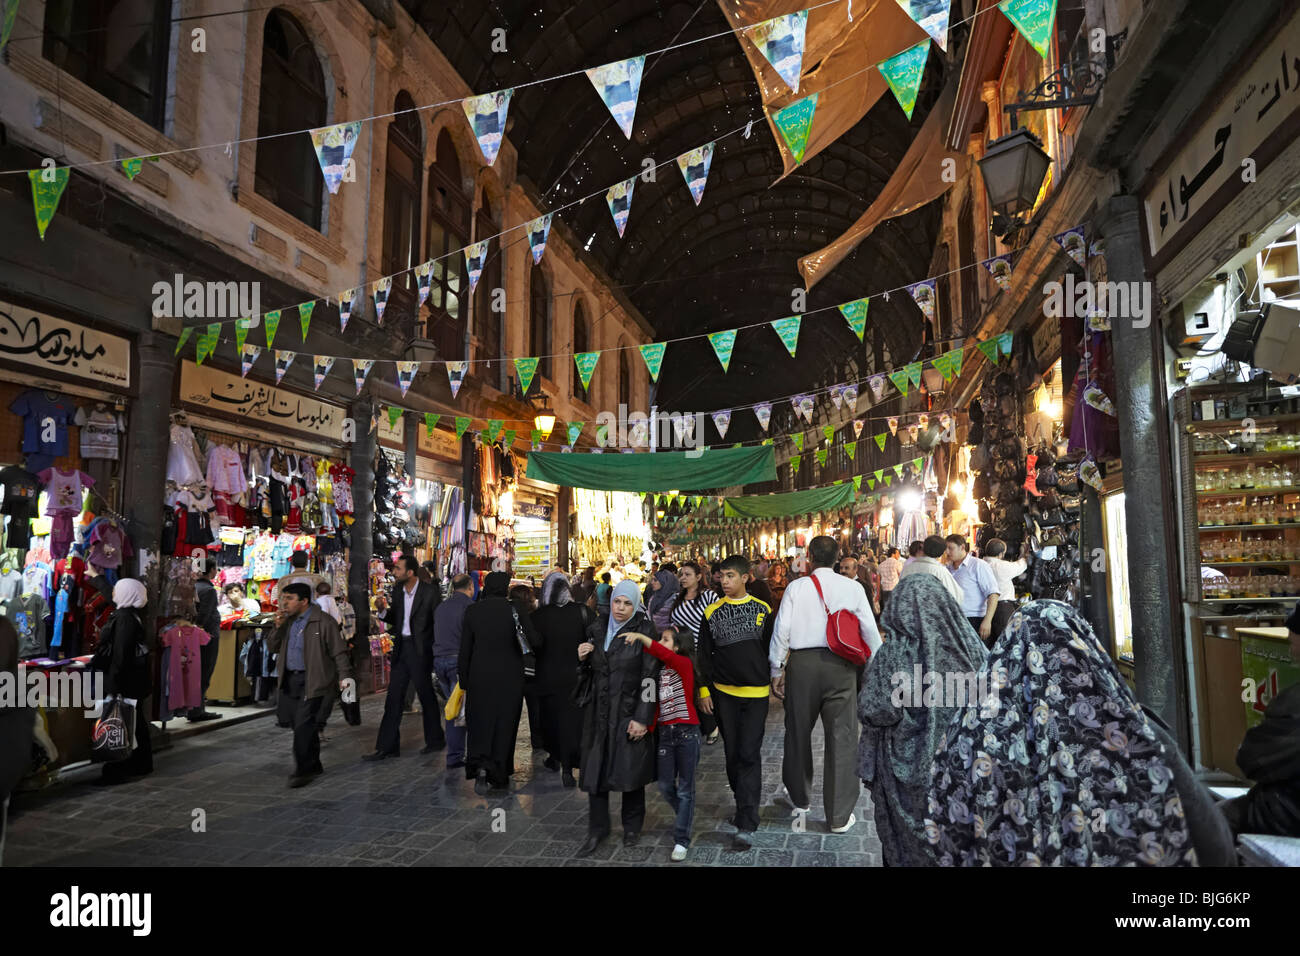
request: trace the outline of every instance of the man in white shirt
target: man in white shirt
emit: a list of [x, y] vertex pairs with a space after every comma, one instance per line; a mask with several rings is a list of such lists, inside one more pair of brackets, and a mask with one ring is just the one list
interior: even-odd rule
[[951, 574], [960, 586], [963, 596], [961, 603], [964, 613], [985, 644], [991, 646], [993, 637], [992, 623], [999, 601], [1001, 589], [997, 579], [987, 564], [969, 555], [968, 543], [963, 535], [952, 534], [945, 539]]
[[881, 606], [882, 612], [887, 605], [889, 596], [893, 589], [897, 586], [904, 564], [899, 555], [899, 549], [895, 547], [888, 548], [887, 556], [879, 565], [881, 584]]
[[931, 535], [924, 540], [922, 553], [909, 559], [900, 574], [900, 579], [916, 573], [929, 574], [937, 579], [960, 606], [964, 603], [962, 589], [948, 569], [938, 560], [944, 555], [947, 545], [943, 536]]
[[811, 734], [820, 715], [823, 722], [825, 757], [824, 804], [828, 826], [835, 832], [846, 832], [856, 821], [853, 811], [861, 789], [857, 771], [857, 751], [860, 729], [856, 703], [859, 669], [829, 649], [826, 638], [827, 611], [849, 610], [858, 618], [861, 636], [873, 653], [882, 642], [866, 593], [858, 582], [834, 573], [839, 547], [833, 538], [818, 535], [808, 546], [813, 572], [788, 583], [776, 618], [769, 656], [774, 694], [784, 702], [786, 727], [782, 775], [788, 796], [797, 812], [809, 810], [813, 773]]
[[1006, 543], [1000, 539], [994, 538], [985, 542], [983, 559], [993, 572], [999, 584], [1000, 596], [992, 626], [993, 639], [1000, 635], [1017, 607], [1014, 579], [1024, 573], [1027, 568], [1027, 561], [1023, 558], [1014, 562], [1005, 560], [1003, 556], [1006, 552]]

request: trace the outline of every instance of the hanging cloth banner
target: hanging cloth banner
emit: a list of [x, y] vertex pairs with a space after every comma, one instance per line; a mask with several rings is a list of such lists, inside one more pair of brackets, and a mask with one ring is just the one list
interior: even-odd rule
[[795, 454], [790, 457], [789, 462], [791, 466], [792, 474], [797, 473], [801, 464], [802, 458], [802, 454]]
[[198, 336], [196, 340], [196, 358], [197, 364], [201, 364], [206, 359], [214, 354], [220, 336], [221, 326], [220, 322], [208, 325]]
[[[361, 130], [361, 121], [310, 130], [310, 135], [329, 193], [336, 194], [349, 168], [351, 157]], [[355, 182], [355, 173], [349, 180]]]
[[904, 370], [913, 387], [919, 387], [921, 383], [922, 367], [922, 363], [918, 361], [907, 365]]
[[889, 379], [902, 394], [906, 396], [908, 392], [908, 374], [906, 369], [899, 369], [888, 373]]
[[887, 423], [890, 434], [896, 436], [900, 418], [892, 416], [887, 419]]
[[503, 420], [496, 419], [488, 420], [487, 427], [488, 444], [494, 444], [501, 432]]
[[1004, 356], [1010, 356], [1012, 348], [1014, 332], [1004, 332], [997, 336], [998, 347]]
[[1081, 267], [1086, 267], [1087, 261], [1087, 245], [1085, 235], [1085, 225], [1080, 225], [1053, 236], [1053, 240], [1057, 242], [1073, 261]]
[[247, 318], [236, 319], [235, 326], [235, 333], [237, 352], [242, 352], [250, 326], [251, 320]]
[[851, 459], [856, 457], [856, 449], [857, 441], [849, 441], [844, 443], [844, 448], [846, 453]]
[[801, 322], [801, 316], [793, 316], [779, 320], [775, 320], [770, 323], [789, 352], [792, 357], [796, 357], [796, 352]]
[[278, 350], [274, 350], [276, 379], [278, 385], [296, 356], [295, 352], [287, 350]]
[[241, 375], [245, 378], [259, 356], [261, 351], [261, 347], [246, 344], [241, 350]]
[[417, 311], [421, 308], [428, 297], [431, 287], [433, 260], [418, 264], [413, 269], [416, 278], [417, 292]]
[[530, 387], [540, 361], [538, 357], [527, 357], [523, 358], [517, 358], [513, 360], [522, 393], [526, 395]]
[[345, 331], [349, 319], [351, 314], [354, 302], [359, 293], [359, 288], [353, 288], [338, 294], [341, 331]]
[[[143, 168], [143, 157], [132, 157], [120, 160], [120, 166], [129, 181], [133, 181]], [[1, 49], [3, 44], [0, 44]]]
[[1006, 292], [1011, 290], [1011, 278], [1013, 270], [1012, 259], [1012, 254], [1009, 253], [983, 260], [981, 263], [986, 269], [999, 289]]
[[446, 364], [452, 398], [455, 399], [467, 373], [468, 365], [467, 361], [462, 360], [460, 361], [448, 361]]
[[463, 250], [468, 276], [470, 293], [474, 290], [483, 270], [490, 240], [486, 239], [468, 246]]
[[297, 309], [299, 314], [302, 340], [305, 344], [312, 315], [316, 304], [315, 300], [298, 304]]
[[928, 39], [880, 63], [878, 69], [910, 121], [914, 111], [919, 90], [929, 55], [930, 41]]
[[174, 352], [174, 356], [179, 355], [191, 335], [193, 331], [193, 327], [183, 327], [179, 336]]
[[946, 53], [951, 0], [898, 0], [899, 5], [917, 24], [929, 34]]
[[709, 341], [725, 373], [728, 369], [737, 334], [735, 329], [721, 331], [708, 334]]
[[609, 63], [584, 71], [626, 137], [630, 140], [645, 60], [644, 55]]
[[871, 376], [868, 380], [868, 382], [873, 398], [873, 404], [878, 403], [882, 400], [885, 390], [885, 376], [881, 374]]
[[334, 357], [317, 355], [313, 357], [313, 370], [315, 389], [318, 389], [331, 370], [335, 360]]
[[863, 419], [856, 419], [852, 422], [855, 435], [855, 439], [860, 439], [865, 423]]
[[763, 431], [767, 433], [770, 422], [772, 402], [763, 402], [753, 406], [754, 413]]
[[457, 440], [461, 440], [471, 424], [471, 418], [466, 416], [457, 416], [455, 419], [455, 432]]
[[377, 322], [382, 325], [384, 314], [392, 283], [391, 277], [383, 277], [373, 282], [372, 293], [375, 304]]
[[433, 413], [425, 412], [424, 417], [426, 428], [426, 432], [429, 437], [433, 435], [437, 424], [441, 416], [437, 413]]
[[571, 448], [573, 447], [581, 433], [584, 423], [582, 422], [568, 422], [566, 429], [567, 444]]
[[508, 109], [513, 89], [504, 90], [467, 98], [462, 101], [463, 108], [485, 160], [489, 167], [493, 165], [498, 154], [505, 131]]
[[592, 376], [601, 353], [599, 351], [578, 353], [574, 355], [575, 362], [584, 391], [589, 389]]
[[1089, 485], [1099, 492], [1103, 490], [1104, 481], [1097, 464], [1091, 455], [1087, 455], [1079, 464], [1078, 473], [1080, 480]]
[[534, 265], [539, 263], [544, 253], [550, 230], [553, 214], [549, 213], [528, 222], [526, 230]]
[[869, 298], [864, 297], [850, 302], [840, 304], [838, 308], [851, 329], [861, 342], [863, 339], [869, 304]]
[[720, 438], [724, 438], [730, 422], [732, 413], [730, 409], [714, 412], [711, 416]]
[[980, 351], [990, 363], [997, 364], [999, 360], [999, 349], [997, 339], [991, 339], [984, 341], [978, 342], [977, 347]]
[[815, 451], [815, 456], [819, 466], [825, 466], [827, 461], [828, 451], [824, 448], [817, 448]]
[[652, 381], [656, 383], [661, 369], [666, 348], [666, 343], [651, 343], [639, 345], [639, 351], [651, 377]]
[[416, 361], [395, 361], [397, 371], [398, 383], [403, 397], [405, 397], [420, 366], [420, 362]]
[[19, 4], [19, 0], [5, 0], [0, 5], [2, 12], [2, 20], [0, 20], [0, 53], [4, 50], [10, 37], [15, 23]]
[[696, 205], [700, 204], [708, 176], [714, 149], [714, 143], [710, 142], [677, 157], [677, 162]]
[[804, 447], [804, 434], [801, 432], [794, 432], [790, 437], [798, 451], [802, 452]]
[[632, 177], [611, 187], [606, 194], [607, 204], [620, 238], [624, 235], [625, 228], [630, 212], [630, 206], [637, 177]]
[[936, 281], [931, 278], [906, 287], [927, 320], [933, 324], [935, 317]]
[[1049, 51], [1058, 0], [1003, 0], [997, 6], [1041, 57], [1047, 59]]
[[277, 309], [266, 313], [264, 317], [266, 341], [266, 348], [272, 348], [277, 331], [281, 320], [282, 310]]
[[556, 452], [529, 453], [525, 477], [561, 485], [599, 490], [663, 492], [674, 491], [697, 491], [774, 480], [776, 476], [775, 453], [770, 445], [738, 448], [711, 449], [651, 454], [573, 455]]
[[802, 68], [808, 13], [806, 9], [798, 12], [766, 20], [744, 30], [743, 34], [759, 50], [794, 93], [798, 93]]
[[855, 492], [859, 492], [862, 480], [862, 475], [854, 475], [852, 478], [853, 485]]
[[40, 239], [43, 241], [45, 233], [56, 211], [70, 178], [69, 168], [64, 168], [29, 170], [28, 175], [31, 185], [34, 211]]
[[874, 439], [880, 451], [883, 452], [888, 436], [884, 433], [879, 433], [874, 436]]
[[857, 383], [844, 386], [841, 393], [844, 404], [851, 412], [856, 412], [859, 394]]
[[352, 363], [354, 368], [354, 380], [356, 388], [356, 394], [360, 395], [363, 386], [371, 368], [375, 361], [367, 359], [352, 359]]
[[827, 424], [823, 426], [823, 433], [827, 442], [832, 442], [836, 431], [835, 425]]
[[819, 94], [814, 93], [809, 96], [789, 105], [772, 115], [772, 120], [784, 138], [787, 146], [797, 163], [801, 163], [806, 149]]

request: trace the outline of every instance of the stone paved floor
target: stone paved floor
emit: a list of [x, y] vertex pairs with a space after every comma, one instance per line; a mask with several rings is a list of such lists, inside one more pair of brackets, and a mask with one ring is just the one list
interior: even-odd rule
[[[445, 772], [443, 756], [419, 757], [419, 717], [403, 718], [403, 757], [367, 765], [358, 758], [372, 748], [383, 698], [363, 700], [363, 726], [348, 728], [335, 712], [322, 757], [327, 773], [308, 787], [290, 791], [285, 785], [291, 765], [289, 732], [266, 718], [191, 737], [157, 756], [153, 775], [124, 786], [101, 789], [79, 781], [46, 792], [15, 795], [5, 865], [129, 866], [134, 865], [437, 865], [442, 866], [669, 865], [672, 814], [655, 786], [647, 788], [647, 819], [640, 847], [624, 849], [617, 834], [586, 860], [572, 859], [586, 832], [586, 795], [562, 788], [558, 774], [547, 772], [528, 746], [527, 715], [522, 721], [511, 793], [505, 798], [478, 797], [461, 771]], [[730, 801], [721, 743], [705, 748], [697, 776], [697, 809], [689, 865], [878, 866], [880, 851], [865, 790], [856, 812], [858, 824], [846, 834], [829, 834], [821, 808], [815, 804], [802, 832], [796, 832], [779, 781], [783, 712], [773, 700], [764, 747], [764, 804], [753, 850], [731, 850]], [[816, 761], [814, 802], [821, 800], [821, 756]], [[206, 815], [206, 832], [193, 832], [197, 809]], [[618, 797], [612, 806], [616, 834]]]

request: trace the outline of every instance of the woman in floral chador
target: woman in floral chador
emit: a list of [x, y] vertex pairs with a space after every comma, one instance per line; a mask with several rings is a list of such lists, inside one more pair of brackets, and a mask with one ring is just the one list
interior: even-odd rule
[[935, 756], [924, 829], [927, 840], [941, 865], [976, 866], [1065, 865], [1093, 866], [1226, 864], [1232, 861], [1232, 837], [1203, 787], [1197, 782], [1171, 740], [1142, 709], [1084, 619], [1066, 604], [1042, 599], [1017, 610], [985, 663], [989, 695], [978, 709], [967, 709], [953, 718]]

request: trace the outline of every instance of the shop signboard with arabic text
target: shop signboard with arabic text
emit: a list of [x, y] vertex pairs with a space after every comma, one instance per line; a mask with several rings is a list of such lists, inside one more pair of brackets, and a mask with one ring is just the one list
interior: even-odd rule
[[308, 434], [335, 442], [343, 442], [346, 411], [342, 407], [325, 403], [311, 397], [228, 373], [209, 365], [201, 366], [185, 360], [182, 364], [179, 400], [184, 405], [202, 408], [209, 411]]
[[1295, 16], [1274, 36], [1218, 102], [1218, 107], [1203, 120], [1194, 119], [1188, 133], [1179, 139], [1186, 144], [1144, 194], [1143, 201], [1152, 257], [1182, 235], [1185, 226], [1222, 186], [1236, 178], [1245, 183], [1253, 182], [1257, 171], [1253, 154], [1300, 106], [1300, 14]]
[[131, 376], [131, 345], [128, 339], [98, 331], [0, 300], [0, 359], [30, 367], [40, 372], [83, 379], [120, 389], [129, 389]]

